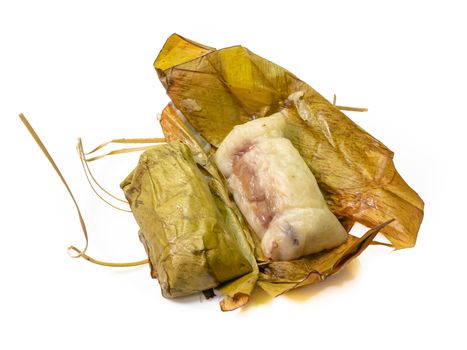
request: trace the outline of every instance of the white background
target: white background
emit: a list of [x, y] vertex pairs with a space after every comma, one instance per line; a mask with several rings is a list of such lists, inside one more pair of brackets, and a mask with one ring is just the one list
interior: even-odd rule
[[[0, 349], [118, 349], [215, 348], [236, 349], [253, 346], [257, 349], [352, 348], [366, 349], [423, 348], [466, 349], [465, 255], [466, 247], [465, 205], [466, 97], [466, 12], [461, 1], [382, 2], [286, 1], [107, 1], [0, 1], [0, 112], [1, 118]], [[157, 281], [151, 279], [147, 267], [117, 270], [98, 266], [66, 256], [68, 244], [82, 245], [83, 239], [74, 208], [62, 184], [16, 116], [23, 111], [43, 139], [71, 185], [82, 208], [91, 236], [90, 255], [113, 261], [144, 259], [132, 215], [114, 211], [98, 200], [88, 188], [74, 149], [77, 136], [82, 136], [87, 148], [114, 137], [145, 137], [161, 135], [156, 116], [169, 100], [151, 64], [168, 36], [174, 32], [216, 48], [240, 44], [294, 72], [330, 100], [336, 92], [339, 104], [369, 107], [369, 113], [348, 115], [395, 152], [395, 163], [403, 177], [425, 199], [426, 209], [416, 248], [393, 252], [385, 247], [371, 247], [340, 274], [324, 282], [272, 300], [259, 292], [251, 304], [242, 310], [222, 314], [216, 301], [205, 301], [198, 296], [178, 301], [162, 299]], [[114, 192], [120, 194], [119, 183], [136, 164], [137, 155], [107, 158], [92, 165], [97, 177]]]

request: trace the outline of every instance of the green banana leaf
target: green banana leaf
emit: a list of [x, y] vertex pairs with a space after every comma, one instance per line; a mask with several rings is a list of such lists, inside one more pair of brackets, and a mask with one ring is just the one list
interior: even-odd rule
[[286, 115], [288, 124], [288, 137], [296, 147], [315, 176], [331, 210], [341, 219], [359, 222], [372, 228], [394, 218], [392, 223], [381, 230], [395, 248], [405, 248], [414, 246], [423, 216], [424, 201], [409, 186], [396, 171], [393, 161], [393, 152], [361, 128], [312, 88], [285, 69], [255, 54], [240, 45], [218, 50], [199, 44], [174, 34], [167, 41], [154, 64], [160, 79], [173, 103], [197, 132], [214, 147], [218, 146], [234, 126], [256, 118], [267, 116], [280, 110]]
[[[210, 159], [204, 148], [206, 148], [206, 142], [194, 134], [192, 129], [185, 122], [181, 113], [175, 109], [173, 105], [168, 105], [163, 111], [161, 115], [160, 122], [167, 142], [183, 141], [191, 150], [194, 158], [203, 171], [206, 177], [209, 178], [209, 186], [211, 191], [216, 197], [222, 215], [227, 223], [227, 226], [232, 228], [231, 231], [235, 240], [243, 254], [246, 257], [251, 268], [251, 272], [237, 279], [224, 284], [218, 288], [223, 293], [224, 297], [220, 304], [222, 311], [229, 311], [242, 306], [248, 302], [251, 294], [258, 278], [259, 271], [255, 256], [261, 256], [261, 249], [257, 250], [259, 246], [256, 236], [251, 233], [249, 228], [240, 213], [234, 202], [230, 199], [226, 184], [214, 164]], [[207, 150], [209, 153], [209, 146]]]
[[162, 292], [165, 297], [179, 297], [214, 288], [220, 284], [248, 274], [255, 269], [242, 251], [241, 242], [238, 238], [238, 226], [232, 218], [232, 214], [219, 197], [211, 192], [205, 177], [198, 167], [188, 146], [179, 141], [152, 147], [143, 153], [136, 168], [121, 184], [134, 216], [140, 228], [140, 238], [147, 252], [153, 277], [159, 280]]

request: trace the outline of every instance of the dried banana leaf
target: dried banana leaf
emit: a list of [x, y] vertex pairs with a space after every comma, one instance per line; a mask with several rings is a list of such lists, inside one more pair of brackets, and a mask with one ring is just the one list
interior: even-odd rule
[[248, 302], [251, 293], [257, 281], [259, 272], [254, 253], [255, 245], [248, 227], [243, 219], [234, 203], [230, 200], [226, 185], [213, 162], [209, 158], [202, 145], [206, 146], [206, 141], [196, 136], [180, 112], [170, 104], [162, 111], [160, 121], [165, 137], [169, 142], [178, 140], [182, 141], [189, 146], [198, 164], [204, 170], [205, 174], [209, 179], [209, 184], [211, 191], [217, 199], [218, 206], [222, 215], [225, 219], [226, 225], [231, 228], [232, 235], [243, 254], [246, 257], [251, 268], [251, 272], [235, 280], [229, 282], [219, 287], [224, 296], [220, 304], [222, 311], [229, 311], [242, 306]]
[[183, 296], [217, 287], [220, 284], [251, 273], [255, 269], [242, 251], [236, 230], [240, 230], [231, 219], [232, 215], [218, 196], [212, 194], [205, 178], [194, 161], [190, 149], [179, 140], [170, 143], [153, 147], [142, 154], [136, 168], [121, 184], [140, 229], [140, 238], [147, 252], [153, 277], [158, 278], [163, 295], [169, 298]]
[[[223, 286], [220, 290], [226, 295], [220, 306], [224, 311], [231, 310], [243, 305], [248, 301], [252, 288], [256, 283], [264, 290], [272, 296], [276, 296], [294, 288], [321, 281], [338, 272], [347, 263], [358, 256], [372, 241], [376, 235], [388, 222], [368, 231], [361, 239], [350, 235], [348, 240], [340, 246], [330, 250], [308, 256], [294, 261], [265, 263], [261, 251], [260, 244], [253, 232], [249, 229], [234, 202], [229, 199], [226, 183], [222, 180], [215, 166], [203, 151], [197, 139], [191, 131], [192, 127], [180, 111], [170, 104], [163, 110], [160, 121], [165, 137], [169, 140], [180, 140], [189, 145], [197, 155], [203, 154], [200, 158], [205, 170], [212, 176], [211, 190], [226, 202], [226, 208], [230, 208], [230, 219], [243, 229], [235, 231], [244, 233], [243, 242], [249, 242], [240, 246], [246, 252], [254, 250], [256, 258], [261, 266], [261, 271], [258, 282], [258, 265], [250, 252], [250, 260], [255, 267], [252, 273]], [[343, 218], [342, 222], [347, 231], [351, 230], [354, 221]]]
[[414, 246], [423, 215], [423, 201], [408, 185], [397, 172], [392, 159], [394, 154], [385, 146], [362, 129], [313, 89], [288, 71], [240, 46], [217, 50], [192, 42], [175, 34], [170, 37], [154, 63], [160, 79], [175, 106], [181, 111], [188, 121], [212, 146], [217, 146], [234, 126], [282, 110], [288, 116], [288, 136], [314, 174], [331, 210], [341, 218], [362, 223], [371, 227], [379, 225], [391, 219], [396, 219], [381, 230], [396, 248], [405, 248]]
[[370, 230], [360, 238], [350, 235], [347, 241], [343, 244], [333, 249], [305, 257], [295, 261], [285, 262], [272, 262], [266, 265], [262, 265], [258, 285], [270, 295], [274, 297], [301, 286], [317, 283], [338, 272], [349, 262], [366, 249], [380, 230], [390, 222], [387, 222]]

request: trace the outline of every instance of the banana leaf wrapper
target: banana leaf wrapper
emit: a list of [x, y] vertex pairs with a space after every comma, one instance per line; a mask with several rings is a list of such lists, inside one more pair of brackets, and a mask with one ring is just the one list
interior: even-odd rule
[[189, 147], [178, 140], [170, 143], [153, 147], [142, 154], [136, 168], [121, 184], [134, 216], [140, 228], [140, 238], [147, 252], [151, 268], [151, 276], [158, 279], [164, 296], [170, 298], [183, 296], [217, 287], [220, 284], [249, 274], [254, 268], [242, 251], [235, 231], [239, 230], [230, 212], [221, 199], [210, 191], [208, 181], [195, 162]]
[[315, 176], [332, 212], [341, 219], [358, 222], [373, 228], [394, 218], [390, 224], [382, 228], [382, 232], [395, 248], [414, 247], [423, 216], [424, 203], [414, 190], [405, 182], [396, 170], [393, 161], [393, 152], [361, 128], [312, 88], [285, 69], [255, 54], [240, 45], [218, 50], [193, 42], [174, 33], [166, 42], [154, 64], [161, 82], [175, 106], [183, 115], [192, 127], [213, 147], [217, 147], [234, 126], [281, 111], [286, 115], [288, 126], [287, 135], [299, 152]]
[[[266, 262], [262, 253], [261, 245], [255, 234], [249, 228], [235, 204], [229, 197], [227, 185], [215, 166], [208, 154], [213, 153], [206, 140], [199, 136], [180, 111], [173, 104], [169, 104], [162, 112], [160, 122], [167, 141], [179, 140], [190, 146], [195, 157], [212, 178], [210, 182], [211, 191], [219, 196], [225, 204], [225, 208], [229, 208], [231, 220], [242, 229], [235, 231], [242, 234], [238, 237], [243, 251], [248, 252], [249, 260], [254, 266], [254, 270], [249, 274], [218, 288], [225, 296], [221, 303], [221, 309], [226, 312], [244, 305], [249, 299], [254, 285], [257, 285], [270, 295], [274, 297], [296, 288], [310, 284], [317, 283], [338, 272], [349, 262], [360, 255], [372, 242], [378, 232], [390, 223], [390, 220], [370, 230], [360, 238], [350, 235], [345, 243], [335, 248], [292, 261], [278, 262]], [[346, 218], [341, 218], [341, 222], [348, 232], [355, 222]], [[208, 152], [203, 151], [203, 145]]]
[[371, 244], [377, 233], [390, 222], [387, 222], [366, 232], [360, 239], [350, 234], [346, 242], [339, 246], [333, 249], [315, 254], [293, 261], [287, 262], [279, 261], [266, 264], [260, 267], [260, 273], [258, 285], [271, 296], [277, 296], [299, 287], [320, 282], [324, 280], [328, 277], [339, 272], [346, 264], [359, 255]]
[[190, 148], [194, 158], [206, 177], [211, 191], [219, 200], [222, 214], [232, 228], [236, 242], [247, 259], [251, 268], [251, 272], [235, 280], [225, 283], [218, 287], [224, 296], [220, 303], [222, 311], [229, 311], [242, 306], [248, 302], [251, 294], [257, 282], [259, 271], [255, 256], [261, 256], [262, 252], [258, 250], [259, 244], [241, 215], [235, 204], [230, 198], [225, 181], [208, 155], [211, 150], [210, 146], [201, 136], [197, 135], [195, 130], [189, 125], [183, 115], [173, 105], [169, 104], [163, 111], [161, 115], [160, 122], [167, 142], [183, 141]]

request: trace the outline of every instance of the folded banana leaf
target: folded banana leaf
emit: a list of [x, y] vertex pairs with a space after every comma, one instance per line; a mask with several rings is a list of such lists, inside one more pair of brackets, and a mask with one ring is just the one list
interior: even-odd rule
[[393, 154], [389, 149], [362, 129], [312, 88], [288, 71], [240, 46], [235, 46], [218, 50], [199, 44], [174, 34], [167, 41], [154, 64], [160, 79], [173, 103], [197, 132], [214, 147], [218, 146], [234, 126], [256, 118], [264, 117], [280, 110], [287, 116], [288, 136], [314, 174], [331, 210], [343, 220], [354, 221], [373, 227], [393, 219], [392, 223], [382, 228], [382, 232], [395, 248], [414, 247], [423, 215], [423, 201], [400, 176], [394, 167]]
[[222, 310], [227, 311], [235, 309], [242, 306], [249, 301], [250, 295], [257, 281], [259, 271], [255, 256], [261, 256], [260, 250], [254, 251], [259, 248], [259, 243], [252, 238], [256, 235], [252, 235], [234, 202], [230, 199], [226, 184], [215, 166], [208, 156], [209, 148], [205, 140], [196, 135], [193, 130], [186, 122], [182, 114], [172, 105], [169, 105], [163, 110], [160, 121], [167, 142], [183, 141], [191, 150], [199, 166], [204, 170], [204, 174], [209, 178], [209, 186], [211, 191], [218, 199], [219, 207], [222, 215], [230, 227], [236, 242], [247, 259], [251, 268], [251, 272], [237, 279], [224, 284], [218, 288], [223, 293], [224, 297], [220, 304]]
[[178, 140], [170, 143], [156, 146], [143, 153], [136, 168], [121, 184], [132, 211], [140, 228], [140, 238], [147, 252], [151, 268], [151, 275], [159, 280], [163, 295], [170, 298], [183, 296], [217, 287], [222, 283], [250, 274], [254, 270], [257, 278], [257, 267], [252, 264], [248, 255], [252, 255], [251, 251], [242, 246], [238, 225], [232, 218], [232, 214], [221, 199], [210, 191], [208, 180], [198, 167], [188, 146]]
[[[201, 145], [207, 142], [194, 133], [193, 128], [179, 110], [170, 103], [162, 112], [160, 122], [167, 141], [179, 140], [189, 145], [199, 162], [212, 179], [210, 183], [211, 191], [220, 198], [231, 213], [230, 217], [237, 227], [242, 227], [235, 232], [243, 233], [239, 237], [239, 245], [249, 258], [249, 262], [253, 264], [254, 269], [251, 273], [218, 288], [225, 296], [221, 303], [221, 310], [228, 311], [239, 307], [247, 303], [254, 285], [256, 284], [273, 297], [298, 287], [322, 281], [341, 270], [348, 262], [357, 257], [366, 249], [380, 230], [391, 222], [386, 222], [370, 230], [366, 234], [359, 238], [349, 235], [349, 239], [343, 244], [335, 248], [316, 254], [311, 255], [294, 261], [276, 262], [264, 261], [260, 243], [253, 232], [249, 228], [235, 204], [229, 197], [227, 186], [211, 159]], [[351, 220], [342, 218], [342, 223], [348, 232], [355, 223]]]
[[338, 272], [349, 262], [362, 252], [371, 244], [377, 233], [390, 222], [386, 222], [368, 231], [365, 235], [360, 238], [350, 235], [347, 241], [341, 245], [333, 249], [308, 256], [295, 261], [286, 262], [282, 261], [272, 262], [261, 267], [261, 271], [258, 282], [259, 286], [270, 295], [275, 297], [293, 289], [310, 284], [317, 283]]

